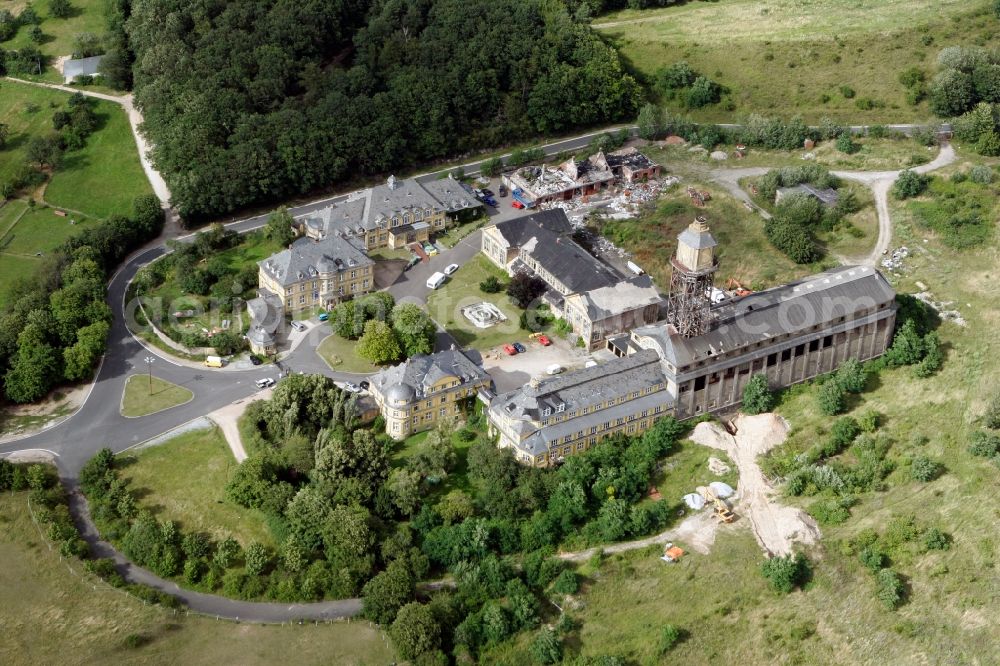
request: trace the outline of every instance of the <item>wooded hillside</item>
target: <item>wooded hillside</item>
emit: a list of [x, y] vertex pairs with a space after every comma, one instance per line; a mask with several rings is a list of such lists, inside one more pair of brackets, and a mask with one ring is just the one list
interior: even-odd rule
[[145, 112], [146, 128], [155, 146], [154, 159], [168, 180], [176, 207], [190, 219], [220, 214], [251, 203], [300, 193], [358, 174], [377, 173], [534, 134], [635, 117], [641, 88], [623, 70], [617, 54], [582, 24], [573, 21], [558, 0], [276, 0], [205, 1], [151, 0], [133, 5], [126, 26], [133, 53], [136, 98]]

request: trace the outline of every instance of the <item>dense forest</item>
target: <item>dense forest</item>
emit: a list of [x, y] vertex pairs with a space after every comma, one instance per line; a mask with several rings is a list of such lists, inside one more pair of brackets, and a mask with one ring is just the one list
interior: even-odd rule
[[173, 0], [150, 0], [130, 7], [119, 1], [111, 11], [125, 26], [128, 43], [117, 46], [113, 59], [118, 84], [129, 82], [120, 60], [133, 59], [134, 90], [155, 149], [154, 158], [170, 185], [175, 205], [187, 219], [216, 215], [259, 201], [287, 197], [354, 176], [377, 173], [530, 136], [634, 117], [641, 98], [640, 86], [624, 70], [616, 52], [572, 16], [559, 0], [330, 0], [306, 2], [245, 0], [190, 3]]

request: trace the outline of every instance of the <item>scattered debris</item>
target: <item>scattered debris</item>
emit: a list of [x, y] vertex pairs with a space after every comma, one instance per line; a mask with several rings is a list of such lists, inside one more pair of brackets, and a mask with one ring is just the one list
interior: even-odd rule
[[683, 556], [685, 551], [679, 547], [673, 546], [672, 542], [669, 542], [665, 545], [664, 554], [660, 559], [668, 563], [672, 563], [678, 561]]
[[[938, 301], [934, 300], [932, 294], [924, 288], [925, 290], [913, 295], [919, 300], [935, 310], [943, 320], [952, 322], [960, 326], [966, 327], [967, 323], [963, 316], [958, 310], [948, 309], [949, 306], [953, 305], [954, 301]], [[918, 287], [923, 287], [922, 283], [917, 282]]]
[[728, 159], [728, 154], [724, 151], [714, 151], [710, 154], [710, 158], [714, 160], [721, 161]]
[[815, 158], [815, 154], [811, 152], [806, 153], [802, 155], [802, 160], [814, 160]]
[[696, 145], [689, 148], [688, 151], [694, 153], [706, 153], [709, 151], [702, 146]]
[[721, 476], [729, 473], [731, 469], [729, 465], [720, 459], [713, 456], [708, 459], [708, 467], [711, 472], [717, 475]]
[[891, 252], [891, 255], [883, 259], [881, 264], [885, 269], [895, 270], [903, 268], [903, 262], [910, 254], [909, 250], [906, 246], [902, 246]]

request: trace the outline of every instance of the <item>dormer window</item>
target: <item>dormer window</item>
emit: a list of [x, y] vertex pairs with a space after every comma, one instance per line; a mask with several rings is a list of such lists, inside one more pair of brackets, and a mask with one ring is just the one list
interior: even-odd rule
[[551, 408], [547, 407], [543, 409], [542, 414], [543, 417], [547, 417], [551, 415]]
[[565, 403], [559, 403], [561, 404], [557, 405], [556, 411], [559, 412], [564, 412], [565, 410]]

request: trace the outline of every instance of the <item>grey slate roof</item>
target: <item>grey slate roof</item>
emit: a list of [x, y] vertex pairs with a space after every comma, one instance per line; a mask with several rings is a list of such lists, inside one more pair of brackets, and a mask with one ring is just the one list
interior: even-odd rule
[[100, 64], [104, 57], [103, 55], [77, 59], [71, 59], [64, 62], [63, 67], [63, 76], [67, 81], [71, 81], [78, 76], [85, 75], [93, 76], [99, 74]]
[[317, 278], [324, 273], [330, 274], [375, 264], [364, 252], [350, 241], [331, 234], [318, 241], [305, 237], [300, 238], [293, 242], [289, 249], [284, 250], [258, 263], [268, 275], [284, 286], [306, 279]]
[[510, 220], [495, 225], [497, 229], [511, 247], [518, 247], [554, 276], [573, 293], [608, 287], [618, 282], [620, 278], [613, 270], [593, 256], [568, 236], [572, 229], [563, 209], [554, 209]]
[[717, 242], [709, 231], [698, 232], [689, 226], [678, 235], [678, 242], [694, 249], [705, 249], [717, 246]]
[[508, 220], [497, 224], [496, 229], [511, 247], [520, 247], [540, 229], [547, 231], [557, 236], [571, 234], [573, 229], [563, 209], [555, 208]]
[[315, 229], [321, 229], [327, 236], [336, 234], [348, 237], [379, 228], [389, 228], [391, 219], [394, 215], [401, 218], [404, 213], [420, 212], [422, 218], [427, 216], [427, 211], [452, 213], [482, 206], [460, 183], [450, 178], [421, 183], [414, 179], [397, 179], [391, 176], [387, 182], [365, 190], [353, 198], [327, 207], [305, 221], [306, 225]]
[[657, 406], [661, 407], [661, 415], [669, 412], [675, 402], [667, 390], [661, 390], [651, 394], [640, 397], [591, 414], [585, 415], [542, 428], [518, 443], [517, 448], [536, 457], [549, 451], [551, 446], [556, 446], [565, 437], [584, 432], [584, 436], [588, 435], [591, 427], [646, 411], [653, 414]]
[[822, 329], [834, 323], [841, 317], [849, 318], [893, 301], [896, 293], [882, 274], [869, 266], [842, 266], [798, 281], [721, 304], [713, 308], [714, 326], [707, 334], [688, 339], [675, 334], [669, 325], [659, 324], [633, 329], [633, 336], [650, 338], [659, 347], [663, 358], [679, 367], [784, 335], [806, 333], [817, 325]]
[[599, 288], [580, 295], [581, 301], [584, 306], [591, 321], [597, 321], [633, 310], [662, 302], [662, 297], [653, 285], [651, 278], [647, 275], [641, 275], [621, 281], [613, 285]]
[[447, 350], [428, 355], [420, 355], [412, 357], [400, 364], [380, 371], [370, 377], [371, 386], [383, 394], [388, 402], [395, 400], [406, 402], [424, 397], [429, 388], [446, 376], [458, 376], [463, 383], [484, 381], [488, 383], [491, 379], [488, 374], [460, 350]]
[[[571, 412], [598, 404], [664, 382], [665, 377], [659, 364], [659, 358], [655, 351], [645, 350], [636, 354], [604, 364], [572, 371], [550, 378], [539, 381], [537, 386], [530, 385], [497, 396], [491, 401], [490, 409], [513, 419], [536, 420], [543, 418], [543, 410], [549, 408], [554, 415], [560, 404], [564, 405], [564, 411]], [[605, 420], [595, 416], [595, 422]]]
[[246, 302], [247, 309], [251, 320], [247, 335], [251, 341], [261, 346], [270, 346], [275, 344], [276, 331], [283, 318], [283, 307], [279, 297], [266, 289], [259, 289], [257, 297]]

